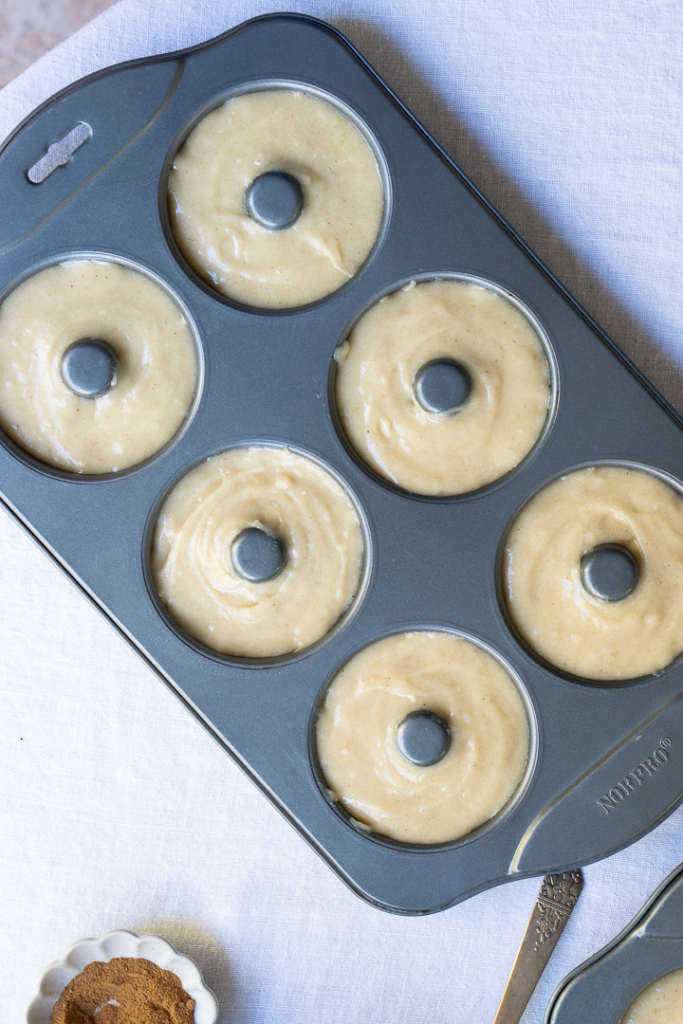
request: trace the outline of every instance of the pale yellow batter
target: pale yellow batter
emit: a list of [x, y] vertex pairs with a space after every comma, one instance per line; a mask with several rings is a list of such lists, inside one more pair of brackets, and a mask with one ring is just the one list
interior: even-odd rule
[[[473, 643], [446, 632], [417, 631], [383, 638], [367, 647], [350, 660], [331, 683], [316, 723], [317, 754], [325, 781], [334, 798], [363, 826], [396, 840], [421, 844], [434, 844], [460, 839], [490, 819], [508, 803], [519, 786], [528, 758], [529, 728], [524, 703], [512, 678], [494, 657]], [[422, 710], [434, 712], [448, 723], [451, 733], [451, 747], [438, 763], [420, 768], [401, 754], [396, 741], [399, 726], [409, 713]]]
[[683, 1024], [683, 969], [678, 969], [667, 974], [649, 986], [636, 999], [622, 1019], [620, 1024]]
[[[277, 656], [300, 650], [318, 641], [332, 628], [350, 604], [359, 587], [364, 559], [363, 533], [355, 506], [337, 479], [311, 459], [282, 447], [255, 446], [230, 449], [209, 459], [188, 472], [170, 492], [159, 513], [153, 540], [152, 570], [158, 593], [172, 616], [187, 633], [221, 654], [250, 658]], [[233, 543], [243, 530], [255, 527], [269, 532], [282, 540], [287, 553], [286, 565], [278, 575], [263, 581], [246, 580], [235, 570], [231, 555]]]
[[[551, 397], [548, 366], [542, 344], [526, 318], [513, 305], [490, 289], [456, 280], [413, 283], [381, 300], [360, 319], [346, 342], [337, 350], [337, 402], [342, 424], [354, 448], [377, 473], [410, 492], [428, 495], [453, 495], [476, 490], [506, 474], [531, 451], [544, 427]], [[441, 359], [452, 359], [465, 368], [473, 382], [469, 397], [458, 411], [449, 413], [428, 412], [417, 399], [413, 384], [422, 366]]]
[[[507, 541], [503, 569], [505, 597], [510, 616], [521, 636], [547, 661], [565, 671], [585, 678], [612, 681], [638, 677], [664, 669], [683, 650], [683, 500], [677, 491], [657, 477], [643, 471], [616, 466], [605, 466], [574, 471], [546, 486], [531, 499], [514, 522]], [[606, 601], [592, 595], [582, 584], [581, 558], [603, 543], [623, 546], [634, 556], [640, 576], [633, 592], [619, 601]]]
[[[373, 152], [356, 126], [335, 106], [310, 94], [283, 89], [256, 91], [233, 98], [203, 118], [177, 153], [169, 179], [169, 209], [173, 231], [184, 256], [196, 271], [222, 293], [246, 305], [258, 307], [294, 307], [312, 302], [333, 292], [355, 275], [372, 250], [380, 229], [384, 205], [382, 180]], [[252, 219], [245, 209], [246, 192], [257, 177], [272, 170], [284, 172], [297, 179], [303, 193], [303, 212], [288, 228], [273, 230]]]
[[[163, 288], [143, 274], [113, 262], [77, 259], [41, 270], [14, 289], [0, 307], [0, 425], [8, 436], [42, 461], [60, 469], [85, 474], [119, 472], [145, 460], [166, 445], [181, 427], [193, 400], [197, 385], [197, 357], [193, 335], [182, 313]], [[107, 342], [118, 358], [114, 386], [97, 398], [82, 398], [73, 393], [62, 379], [61, 366], [63, 354], [74, 342], [91, 337]]]

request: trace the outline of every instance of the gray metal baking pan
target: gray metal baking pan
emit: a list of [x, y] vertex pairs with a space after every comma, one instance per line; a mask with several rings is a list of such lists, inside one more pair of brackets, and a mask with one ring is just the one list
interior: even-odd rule
[[[113, 478], [77, 478], [47, 469], [4, 439], [0, 445], [0, 489], [6, 506], [355, 892], [382, 909], [413, 914], [436, 911], [507, 879], [567, 869], [605, 856], [636, 840], [670, 813], [683, 799], [683, 665], [678, 661], [660, 675], [621, 685], [594, 685], [563, 677], [534, 658], [508, 627], [497, 584], [501, 539], [517, 511], [537, 488], [572, 467], [606, 460], [643, 465], [676, 480], [683, 476], [683, 422], [559, 284], [339, 32], [316, 19], [286, 14], [257, 18], [199, 47], [98, 72], [61, 92], [25, 120], [0, 150], [0, 299], [15, 282], [40, 266], [77, 254], [105, 254], [147, 270], [167, 286], [195, 325], [203, 362], [203, 378], [193, 413], [180, 438], [147, 464]], [[380, 296], [412, 278], [467, 274], [511, 294], [538, 319], [548, 339], [556, 393], [548, 430], [530, 458], [496, 486], [464, 498], [422, 500], [386, 486], [365, 469], [340, 436], [330, 386], [334, 351], [356, 317]], [[386, 217], [380, 240], [361, 272], [334, 295], [307, 308], [281, 313], [245, 309], [219, 297], [184, 264], [168, 232], [165, 180], [173, 155], [199, 117], [232, 93], [273, 83], [311, 90], [341, 104], [371, 138], [386, 180]], [[321, 460], [350, 488], [367, 522], [369, 555], [362, 599], [324, 642], [297, 656], [253, 665], [214, 657], [182, 637], [161, 614], [147, 584], [146, 551], [155, 510], [171, 483], [197, 461], [229, 446], [256, 441], [291, 444]], [[472, 636], [500, 656], [518, 676], [527, 699], [534, 741], [527, 777], [516, 801], [487, 827], [459, 842], [435, 847], [400, 846], [356, 828], [329, 800], [317, 775], [311, 741], [316, 706], [326, 682], [359, 647], [389, 632], [440, 626]], [[36, 162], [65, 159], [57, 143], [78, 125], [77, 139], [87, 138], [69, 161], [36, 185], [28, 176]], [[220, 807], [216, 807], [216, 829], [228, 828]]]
[[618, 1024], [636, 997], [649, 985], [671, 971], [683, 967], [683, 867], [679, 867], [668, 876], [632, 921], [613, 941], [570, 973], [559, 985], [548, 1006], [545, 1018], [545, 1024]]

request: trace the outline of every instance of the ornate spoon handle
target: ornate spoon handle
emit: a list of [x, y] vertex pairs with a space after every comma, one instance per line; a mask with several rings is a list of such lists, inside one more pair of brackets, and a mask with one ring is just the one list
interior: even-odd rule
[[572, 871], [549, 875], [544, 878], [522, 942], [493, 1024], [518, 1024], [545, 967], [558, 941], [583, 887], [583, 875], [580, 868]]

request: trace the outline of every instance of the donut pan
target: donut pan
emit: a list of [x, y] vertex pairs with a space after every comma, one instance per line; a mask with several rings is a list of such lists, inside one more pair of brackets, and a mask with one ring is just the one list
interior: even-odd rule
[[662, 884], [633, 920], [614, 940], [568, 975], [558, 987], [546, 1011], [545, 1024], [584, 1024], [587, 1020], [598, 1024], [618, 1024], [634, 1000], [644, 989], [667, 973], [683, 967], [683, 867], [678, 867]]
[[[626, 685], [597, 685], [562, 677], [535, 659], [515, 637], [502, 610], [497, 582], [501, 540], [515, 513], [540, 486], [573, 467], [607, 461], [642, 465], [677, 481], [683, 474], [683, 422], [535, 257], [341, 34], [323, 23], [296, 14], [257, 18], [197, 48], [114, 67], [67, 88], [27, 118], [0, 150], [0, 188], [5, 202], [0, 227], [0, 298], [20, 279], [46, 264], [80, 254], [110, 256], [146, 270], [167, 286], [195, 326], [204, 367], [197, 402], [186, 428], [166, 450], [135, 470], [115, 477], [87, 478], [51, 471], [2, 438], [0, 480], [4, 504], [353, 890], [379, 907], [404, 914], [433, 912], [508, 879], [566, 869], [604, 856], [635, 840], [668, 815], [683, 798], [683, 664]], [[556, 397], [546, 433], [528, 460], [495, 486], [459, 499], [420, 499], [383, 484], [363, 467], [342, 439], [336, 419], [331, 384], [334, 351], [358, 315], [382, 295], [411, 280], [449, 274], [479, 279], [512, 296], [539, 322], [547, 340]], [[164, 186], [173, 155], [199, 117], [230, 94], [276, 84], [322, 93], [344, 107], [373, 141], [385, 180], [385, 223], [374, 251], [358, 274], [337, 293], [308, 307], [284, 313], [244, 309], [218, 296], [182, 263], [168, 231]], [[170, 485], [197, 461], [227, 447], [256, 441], [290, 445], [319, 459], [348, 486], [365, 518], [369, 554], [361, 596], [325, 641], [297, 656], [255, 664], [221, 659], [184, 640], [161, 613], [148, 587], [147, 554], [155, 511]], [[423, 627], [446, 628], [472, 637], [506, 662], [521, 682], [533, 729], [532, 757], [519, 796], [504, 813], [464, 841], [435, 847], [400, 846], [358, 829], [331, 803], [318, 777], [311, 740], [316, 707], [326, 684], [343, 663], [364, 645], [389, 633]], [[216, 807], [216, 828], [229, 828], [220, 807]]]

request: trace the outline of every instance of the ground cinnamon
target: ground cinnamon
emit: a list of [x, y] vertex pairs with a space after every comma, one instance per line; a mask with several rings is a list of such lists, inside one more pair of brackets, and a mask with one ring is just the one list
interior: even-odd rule
[[172, 972], [161, 968], [144, 958], [129, 958], [121, 957], [107, 962], [97, 961], [88, 965], [65, 987], [51, 1014], [51, 1024], [194, 1024], [194, 1001], [183, 988], [179, 978]]

